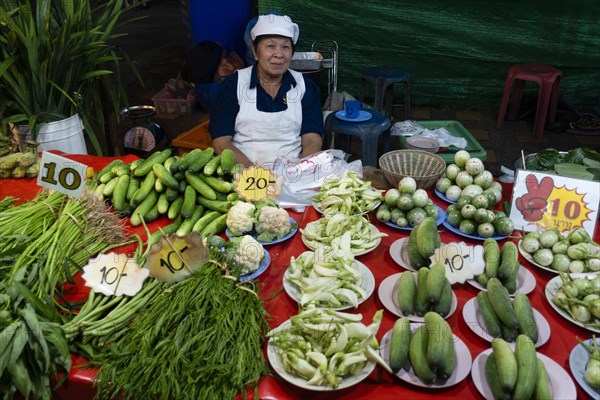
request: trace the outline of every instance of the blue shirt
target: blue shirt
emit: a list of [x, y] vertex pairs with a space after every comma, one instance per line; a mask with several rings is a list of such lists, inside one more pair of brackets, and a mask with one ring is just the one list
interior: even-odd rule
[[[237, 95], [238, 73], [236, 72], [227, 78], [220, 86], [216, 101], [210, 117], [209, 130], [213, 139], [224, 136], [231, 136], [235, 134], [235, 123], [239, 108]], [[311, 132], [323, 135], [324, 130], [323, 123], [323, 114], [320, 99], [320, 88], [310, 79], [305, 79], [306, 91], [302, 99], [302, 121], [300, 135]], [[258, 83], [258, 78], [255, 65], [252, 69], [250, 88], [257, 88], [257, 109], [262, 112], [277, 112], [286, 110], [287, 106], [284, 96], [291, 88], [296, 86], [297, 82], [289, 71], [285, 72], [279, 91], [274, 100]]]

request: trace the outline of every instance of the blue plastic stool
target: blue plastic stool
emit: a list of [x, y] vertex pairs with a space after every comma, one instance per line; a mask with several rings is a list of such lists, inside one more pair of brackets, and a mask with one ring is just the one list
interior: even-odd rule
[[367, 81], [372, 83], [375, 87], [375, 109], [383, 113], [390, 118], [392, 117], [393, 95], [393, 83], [404, 83], [404, 97], [405, 119], [410, 119], [410, 73], [403, 69], [395, 67], [372, 67], [364, 70], [361, 76], [359, 101], [364, 101], [365, 85]]
[[325, 121], [325, 147], [330, 149], [331, 143], [331, 136], [337, 134], [341, 135], [356, 136], [361, 140], [362, 150], [361, 158], [364, 165], [377, 167], [378, 157], [378, 140], [380, 135], [384, 134], [383, 138], [384, 140], [383, 147], [385, 152], [389, 152], [389, 129], [391, 125], [390, 120], [379, 112], [373, 109], [360, 109], [369, 113], [373, 116], [368, 120], [361, 122], [352, 122], [344, 121], [336, 117], [335, 112], [328, 115]]

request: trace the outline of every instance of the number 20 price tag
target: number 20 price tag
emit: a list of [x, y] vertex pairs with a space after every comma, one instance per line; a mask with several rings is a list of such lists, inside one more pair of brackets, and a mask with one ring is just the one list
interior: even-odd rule
[[435, 250], [434, 256], [430, 257], [433, 262], [443, 264], [446, 268], [446, 276], [451, 284], [458, 283], [462, 283], [484, 272], [485, 264], [483, 256], [483, 246], [479, 245], [475, 246], [468, 246], [463, 242], [458, 243], [452, 243], [446, 244]]
[[277, 199], [280, 195], [283, 182], [283, 177], [278, 177], [269, 169], [258, 166], [250, 166], [237, 175], [235, 181], [235, 190], [240, 196], [248, 201], [258, 201], [266, 199]]
[[43, 152], [40, 164], [40, 170], [37, 180], [37, 185], [60, 192], [73, 197], [78, 198], [81, 196], [85, 182], [88, 167], [84, 164], [47, 152]]

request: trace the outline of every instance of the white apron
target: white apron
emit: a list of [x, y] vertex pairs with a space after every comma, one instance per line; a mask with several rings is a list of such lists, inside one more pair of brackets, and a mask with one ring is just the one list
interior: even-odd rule
[[304, 79], [301, 73], [290, 70], [297, 84], [288, 91], [286, 95], [288, 108], [280, 112], [262, 112], [257, 109], [257, 88], [249, 89], [252, 66], [238, 71], [238, 81], [237, 92], [240, 109], [235, 122], [235, 133], [233, 137], [233, 144], [245, 154], [251, 162], [262, 164], [271, 164], [280, 156], [298, 160], [301, 153], [301, 140], [300, 133], [302, 121], [302, 108], [301, 101], [305, 91]]

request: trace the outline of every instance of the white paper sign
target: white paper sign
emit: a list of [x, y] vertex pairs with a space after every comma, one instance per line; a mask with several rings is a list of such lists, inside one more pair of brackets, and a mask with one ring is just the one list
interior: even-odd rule
[[43, 151], [40, 163], [40, 170], [37, 180], [37, 185], [77, 198], [81, 196], [85, 182], [86, 175], [88, 168], [86, 165], [57, 155], [49, 152]]
[[484, 248], [480, 245], [470, 246], [463, 242], [451, 243], [445, 244], [435, 250], [434, 254], [430, 259], [435, 263], [443, 264], [446, 268], [446, 276], [451, 284], [458, 283], [463, 283], [477, 275], [484, 273], [485, 263], [483, 253]]
[[516, 228], [525, 231], [535, 231], [556, 228], [562, 232], [582, 227], [593, 237], [596, 226], [600, 199], [600, 182], [596, 181], [577, 179], [539, 172], [524, 170], [518, 170], [513, 190], [512, 203], [510, 217]]
[[83, 268], [84, 272], [82, 276], [86, 282], [86, 286], [90, 287], [97, 292], [108, 296], [112, 295], [117, 296], [124, 295], [133, 296], [141, 290], [144, 281], [149, 275], [149, 270], [145, 268], [140, 268], [133, 258], [129, 258], [123, 254], [109, 253], [111, 254], [102, 254], [95, 258], [90, 260], [87, 265]]

